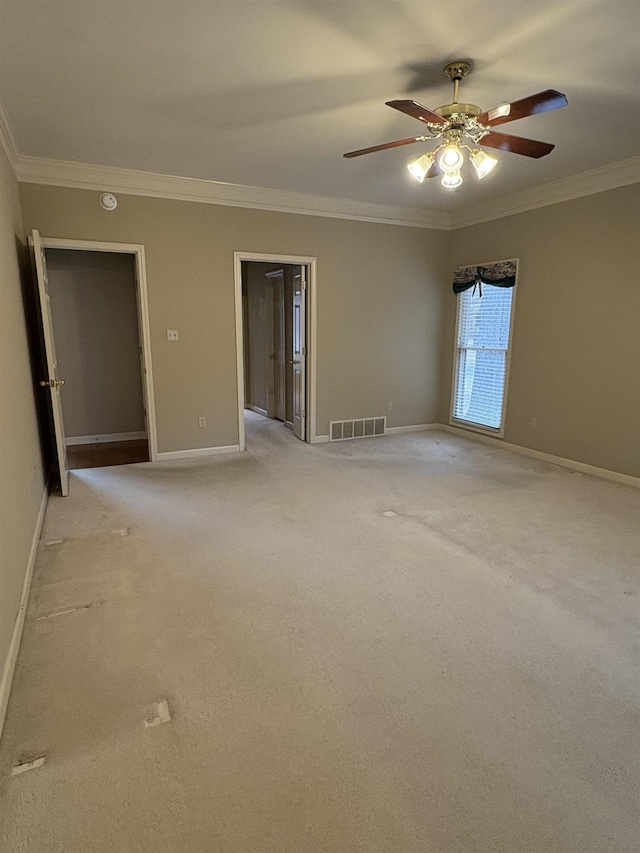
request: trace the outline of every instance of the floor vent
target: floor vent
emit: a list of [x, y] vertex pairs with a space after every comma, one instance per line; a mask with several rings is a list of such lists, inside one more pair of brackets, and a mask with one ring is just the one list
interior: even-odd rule
[[384, 435], [386, 431], [386, 417], [377, 417], [375, 418], [370, 418], [340, 421], [335, 421], [330, 423], [330, 441], [334, 441], [375, 436]]

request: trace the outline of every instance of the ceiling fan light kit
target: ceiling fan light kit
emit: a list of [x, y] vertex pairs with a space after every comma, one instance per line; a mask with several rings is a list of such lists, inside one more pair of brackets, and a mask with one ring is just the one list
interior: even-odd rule
[[472, 163], [475, 168], [477, 176], [480, 180], [490, 173], [498, 165], [498, 159], [479, 149], [472, 149], [469, 156]]
[[448, 189], [456, 189], [462, 184], [463, 180], [460, 171], [456, 170], [457, 171], [446, 172], [443, 176], [441, 182], [442, 186]]
[[440, 167], [446, 172], [452, 172], [459, 171], [464, 162], [464, 158], [461, 150], [455, 142], [449, 142], [441, 152], [440, 157]]
[[[434, 151], [427, 152], [406, 165], [412, 177], [421, 184], [428, 178], [441, 174], [441, 185], [447, 189], [455, 189], [463, 183], [461, 170], [465, 162], [465, 150], [479, 180], [492, 172], [498, 164], [498, 159], [475, 146], [480, 145], [507, 151], [537, 159], [553, 151], [554, 145], [492, 131], [492, 126], [565, 106], [568, 102], [564, 95], [554, 90], [546, 90], [510, 104], [505, 104], [485, 112], [473, 104], [459, 103], [458, 98], [460, 81], [469, 73], [471, 66], [467, 61], [456, 61], [445, 66], [444, 72], [452, 80], [454, 89], [452, 102], [432, 110], [412, 100], [389, 100], [388, 105], [426, 124], [430, 135], [417, 136], [347, 153], [342, 156], [349, 158], [404, 145], [436, 139], [443, 140]], [[473, 148], [464, 140], [469, 140], [474, 144]]]
[[407, 169], [415, 180], [419, 183], [423, 183], [427, 175], [434, 163], [436, 158], [435, 152], [427, 152], [416, 160], [412, 161], [407, 165]]

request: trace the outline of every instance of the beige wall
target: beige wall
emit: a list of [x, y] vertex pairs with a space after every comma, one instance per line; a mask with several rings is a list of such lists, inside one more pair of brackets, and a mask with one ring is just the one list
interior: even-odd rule
[[66, 380], [61, 396], [66, 437], [137, 432], [145, 430], [135, 282], [134, 255], [128, 254], [49, 249], [46, 253], [49, 287], [58, 365], [58, 374]]
[[0, 400], [0, 531], [0, 678], [6, 662], [18, 610], [33, 537], [44, 488], [42, 465], [20, 274], [20, 263], [24, 261], [25, 246], [17, 182], [0, 145]]
[[[20, 187], [26, 228], [36, 227], [46, 236], [145, 244], [146, 248], [153, 361], [160, 451], [237, 444], [233, 251], [318, 257], [317, 433], [327, 434], [329, 420], [385, 414], [387, 401], [393, 403], [389, 426], [448, 421], [455, 307], [450, 285], [451, 269], [460, 264], [519, 256], [520, 264], [505, 441], [624, 473], [638, 475], [638, 397], [635, 382], [638, 362], [638, 307], [636, 218], [638, 186], [626, 187], [447, 233], [414, 228], [122, 195], [117, 210], [108, 214], [98, 206], [98, 192], [25, 184]], [[180, 328], [180, 342], [166, 342], [166, 328]], [[198, 416], [207, 416], [207, 429], [197, 429]], [[531, 416], [538, 420], [535, 430], [528, 427]]]
[[[238, 443], [233, 268], [233, 251], [318, 257], [317, 433], [327, 434], [329, 420], [385, 414], [387, 401], [394, 403], [389, 426], [432, 422], [438, 418], [441, 369], [441, 318], [446, 291], [449, 233], [423, 229], [150, 198], [119, 194], [118, 208], [110, 213], [99, 208], [99, 192], [26, 184], [20, 186], [26, 228], [38, 228], [44, 236], [145, 244], [146, 252], [159, 451], [168, 451]], [[166, 328], [180, 329], [179, 343], [166, 342]], [[198, 429], [198, 416], [207, 416], [207, 429]]]
[[[640, 476], [640, 405], [639, 382], [640, 354], [640, 243], [637, 230], [640, 195], [640, 185], [636, 184], [455, 231], [452, 236], [452, 269], [459, 265], [516, 257], [520, 257], [511, 366], [504, 441], [634, 476]], [[449, 288], [446, 301], [445, 345], [441, 419], [448, 423], [456, 300]], [[530, 418], [537, 418], [536, 429], [530, 427]]]

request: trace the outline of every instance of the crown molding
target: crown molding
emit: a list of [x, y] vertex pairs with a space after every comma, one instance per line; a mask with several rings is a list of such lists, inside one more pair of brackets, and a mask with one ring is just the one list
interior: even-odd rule
[[17, 160], [17, 174], [20, 182], [115, 192], [153, 197], [317, 216], [356, 220], [448, 231], [451, 226], [450, 214], [444, 212], [347, 200], [191, 178], [158, 174], [106, 166], [100, 166], [20, 155]]
[[0, 103], [0, 141], [18, 178], [22, 182], [100, 191], [108, 191], [152, 197], [307, 215], [363, 221], [447, 231], [454, 230], [640, 182], [640, 157], [636, 157], [553, 182], [522, 192], [451, 212], [378, 204], [247, 186], [193, 178], [165, 175], [134, 170], [19, 155], [6, 115]]
[[0, 145], [4, 150], [13, 171], [17, 174], [18, 150], [5, 109], [0, 100]]
[[559, 203], [585, 196], [640, 182], [640, 156], [601, 167], [525, 191], [453, 212], [451, 218], [451, 226], [453, 230]]

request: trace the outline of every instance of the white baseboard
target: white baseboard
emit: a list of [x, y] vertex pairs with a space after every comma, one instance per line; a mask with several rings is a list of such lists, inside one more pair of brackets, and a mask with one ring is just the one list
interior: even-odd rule
[[[596, 476], [640, 489], [640, 479], [632, 476], [561, 457], [544, 452], [505, 442], [501, 439], [471, 430], [467, 430], [448, 424], [432, 423], [428, 424], [393, 427], [388, 427], [385, 434], [396, 434], [436, 430], [441, 430], [476, 441], [564, 467], [580, 472]], [[329, 435], [318, 435], [313, 443], [323, 443], [329, 441]]]
[[235, 445], [211, 447], [177, 451], [163, 452], [158, 453], [155, 461], [166, 461], [178, 459], [183, 459], [212, 456], [221, 454], [236, 453], [240, 452], [240, 448], [238, 444]]
[[73, 445], [77, 445], [128, 441], [146, 439], [147, 435], [146, 431], [140, 431], [138, 432], [131, 432], [112, 434], [89, 435], [65, 437], [65, 444], [69, 446]]
[[2, 733], [14, 672], [22, 635], [37, 552], [38, 544], [42, 529], [48, 496], [48, 491], [45, 486], [39, 509], [28, 558], [20, 601], [8, 654], [3, 667], [2, 679], [0, 683], [0, 739]]
[[434, 423], [430, 423], [428, 424], [423, 424], [391, 427], [387, 427], [385, 434], [394, 434], [414, 432], [426, 431], [440, 428], [440, 424]]
[[440, 424], [435, 427], [448, 432], [499, 448], [505, 449], [516, 453], [571, 469], [579, 472], [585, 473], [634, 487], [640, 489], [640, 478], [601, 468], [584, 463], [507, 442], [487, 435], [446, 424]]

